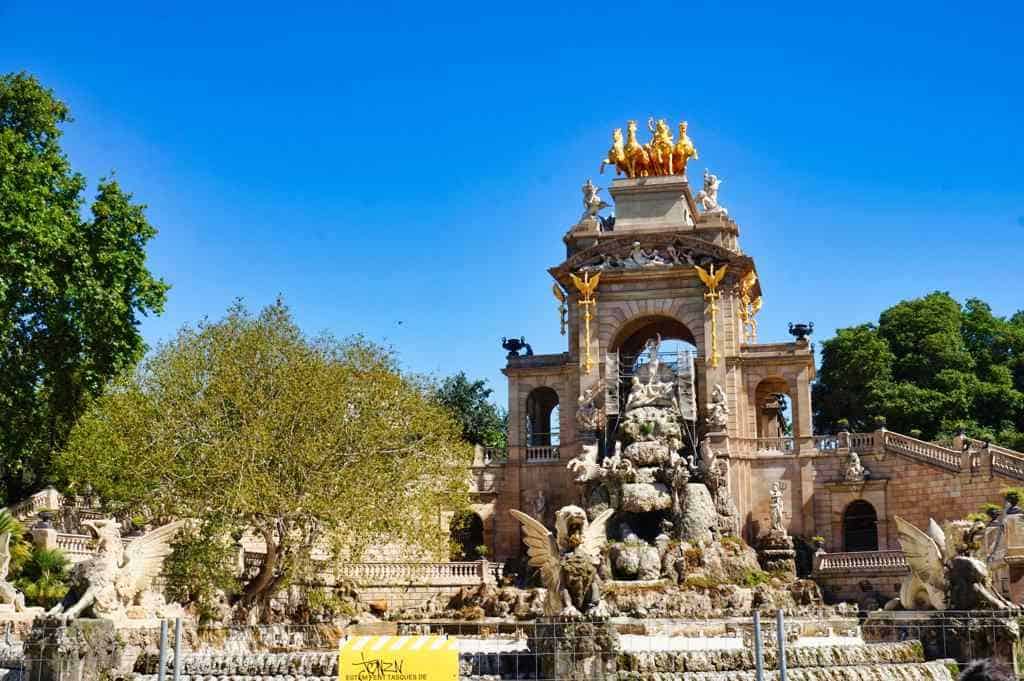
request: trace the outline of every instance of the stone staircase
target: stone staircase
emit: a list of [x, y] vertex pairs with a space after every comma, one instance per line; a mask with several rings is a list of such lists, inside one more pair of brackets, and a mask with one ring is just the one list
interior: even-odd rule
[[[874, 453], [882, 451], [906, 457], [956, 473], [968, 470], [984, 470], [986, 466], [992, 474], [1016, 481], [1024, 481], [1024, 453], [994, 444], [968, 438], [952, 442], [952, 446], [942, 443], [924, 441], [889, 430], [880, 430], [873, 433], [844, 433], [837, 436], [838, 447], [846, 447], [859, 453]], [[966, 452], [960, 447], [966, 442], [969, 446]]]

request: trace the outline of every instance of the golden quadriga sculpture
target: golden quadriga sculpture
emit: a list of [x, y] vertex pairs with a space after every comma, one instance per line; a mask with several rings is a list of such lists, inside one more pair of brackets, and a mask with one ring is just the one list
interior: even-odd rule
[[613, 144], [599, 169], [603, 173], [606, 165], [614, 165], [617, 175], [625, 175], [629, 178], [678, 175], [685, 176], [687, 161], [699, 158], [696, 148], [687, 134], [687, 124], [684, 120], [678, 124], [678, 139], [674, 140], [670, 127], [665, 119], [656, 120], [652, 118], [648, 120], [648, 128], [652, 136], [651, 140], [645, 144], [640, 144], [637, 139], [637, 124], [635, 120], [627, 121], [627, 135], [624, 141], [621, 127], [613, 131]]

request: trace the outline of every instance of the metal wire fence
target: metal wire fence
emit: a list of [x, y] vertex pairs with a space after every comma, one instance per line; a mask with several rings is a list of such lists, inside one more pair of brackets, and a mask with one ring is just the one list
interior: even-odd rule
[[[295, 681], [336, 679], [355, 681], [416, 681], [427, 678], [416, 668], [417, 660], [401, 657], [420, 641], [452, 641], [458, 658], [457, 678], [478, 681], [563, 681], [567, 679], [605, 679], [612, 681], [678, 678], [691, 681], [954, 681], [956, 665], [991, 656], [1012, 663], [1019, 638], [1017, 618], [993, 613], [879, 612], [864, 618], [837, 616], [787, 617], [779, 611], [723, 620], [637, 619], [594, 622], [551, 620], [528, 622], [492, 621], [429, 621], [384, 623], [352, 627], [328, 624], [200, 627], [166, 622], [158, 627], [121, 628], [112, 638], [54, 628], [40, 645], [38, 629], [30, 642], [8, 639], [0, 645], [0, 681], [76, 681], [93, 678], [133, 678], [139, 681]], [[339, 667], [339, 647], [353, 645], [360, 651], [355, 663]], [[112, 640], [121, 648], [112, 653]]]

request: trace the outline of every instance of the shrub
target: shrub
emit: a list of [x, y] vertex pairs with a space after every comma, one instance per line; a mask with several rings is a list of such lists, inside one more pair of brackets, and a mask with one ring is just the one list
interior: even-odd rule
[[24, 593], [27, 605], [51, 608], [63, 599], [69, 588], [68, 584], [70, 561], [59, 549], [46, 549], [35, 547], [21, 569], [20, 575], [14, 585]]

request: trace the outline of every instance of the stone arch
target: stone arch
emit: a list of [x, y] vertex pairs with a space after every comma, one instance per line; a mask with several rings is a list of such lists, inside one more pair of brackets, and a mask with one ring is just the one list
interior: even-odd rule
[[794, 389], [792, 383], [786, 378], [775, 373], [762, 378], [753, 385], [752, 403], [754, 411], [756, 438], [777, 438], [796, 435], [793, 422]]
[[849, 503], [843, 512], [842, 519], [843, 550], [847, 552], [858, 551], [877, 551], [879, 547], [878, 532], [878, 515], [873, 505], [864, 499], [857, 499]]
[[539, 386], [530, 390], [526, 397], [526, 403], [524, 428], [525, 444], [530, 447], [541, 446], [554, 446], [559, 444], [560, 430], [560, 401], [558, 392], [555, 388], [548, 386]]
[[646, 341], [656, 335], [660, 334], [663, 340], [675, 339], [683, 341], [697, 347], [697, 340], [693, 332], [685, 323], [674, 317], [666, 315], [655, 314], [636, 317], [620, 325], [609, 344], [609, 350], [613, 352], [617, 351], [622, 355], [632, 356], [638, 354]]
[[464, 511], [453, 516], [449, 524], [449, 534], [452, 543], [451, 560], [462, 561], [477, 560], [483, 557], [481, 553], [482, 547], [485, 547], [484, 522], [480, 515], [472, 511]]

